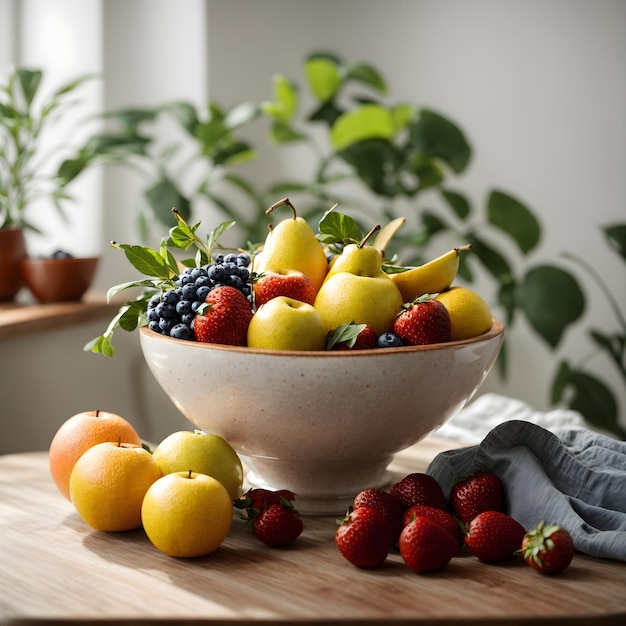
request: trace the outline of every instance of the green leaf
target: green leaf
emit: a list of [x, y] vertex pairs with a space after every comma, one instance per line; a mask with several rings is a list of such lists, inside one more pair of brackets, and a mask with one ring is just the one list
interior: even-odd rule
[[175, 102], [166, 105], [163, 110], [169, 112], [190, 135], [195, 136], [196, 129], [200, 123], [196, 109], [192, 104], [185, 102]]
[[504, 310], [506, 315], [505, 324], [508, 326], [512, 325], [517, 309], [517, 284], [512, 281], [505, 283], [501, 283], [498, 293], [498, 303]]
[[242, 102], [231, 109], [226, 115], [224, 121], [225, 125], [228, 129], [233, 130], [251, 122], [258, 118], [262, 112], [261, 107], [258, 103], [252, 102]]
[[135, 269], [144, 275], [166, 279], [170, 277], [170, 273], [169, 268], [164, 258], [157, 251], [150, 248], [137, 245], [125, 244], [118, 244], [116, 245], [124, 251], [127, 259]]
[[471, 214], [471, 206], [469, 201], [466, 196], [458, 192], [447, 190], [442, 190], [442, 196], [447, 203], [452, 209], [457, 216], [461, 219], [465, 219]]
[[306, 136], [293, 129], [289, 124], [279, 120], [273, 122], [270, 131], [272, 140], [278, 144], [285, 144], [306, 139]]
[[321, 102], [327, 102], [333, 98], [342, 82], [342, 74], [340, 70], [340, 66], [335, 62], [327, 57], [320, 57], [311, 56], [305, 62], [304, 69], [309, 88], [316, 99]]
[[137, 134], [137, 127], [142, 123], [154, 120], [158, 114], [158, 109], [129, 108], [111, 112], [104, 114], [104, 117], [114, 120], [123, 127], [128, 134]]
[[388, 90], [386, 83], [383, 77], [377, 69], [371, 65], [363, 63], [359, 63], [348, 66], [347, 70], [347, 77], [351, 79], [356, 80], [363, 83], [381, 93], [386, 94]]
[[339, 326], [330, 333], [327, 338], [326, 349], [331, 350], [337, 343], [346, 343], [349, 348], [352, 348], [355, 344], [358, 336], [367, 326], [367, 324], [357, 324], [353, 322], [348, 324], [343, 324]]
[[520, 287], [520, 304], [528, 320], [541, 337], [554, 349], [558, 344], [567, 327], [581, 317], [585, 309], [585, 297], [577, 281], [571, 274], [557, 267], [546, 265], [542, 265], [532, 269], [526, 274]]
[[108, 289], [106, 296], [108, 302], [110, 303], [115, 296], [121, 292], [127, 289], [132, 288], [142, 287], [149, 288], [156, 288], [154, 279], [144, 279], [140, 280], [136, 280], [130, 281], [113, 286]]
[[330, 128], [344, 112], [344, 110], [338, 107], [334, 101], [328, 101], [320, 104], [320, 106], [311, 113], [307, 119], [310, 121], [321, 121], [326, 123]]
[[472, 233], [468, 233], [465, 238], [472, 247], [472, 255], [479, 259], [487, 271], [491, 274], [502, 284], [509, 284], [513, 279], [513, 271], [510, 264], [503, 254], [487, 243], [481, 238]]
[[418, 152], [423, 152], [433, 157], [440, 158], [445, 162], [457, 173], [462, 172], [469, 163], [471, 156], [471, 148], [460, 128], [449, 120], [434, 112], [427, 109], [419, 109], [410, 124], [410, 142], [412, 149]]
[[603, 229], [605, 235], [611, 247], [626, 261], [626, 224], [614, 224]]
[[404, 104], [400, 104], [393, 107], [391, 111], [396, 129], [400, 130], [406, 128], [409, 124], [415, 113], [415, 109], [412, 105]]
[[487, 215], [489, 222], [511, 236], [518, 245], [522, 252], [527, 253], [537, 245], [540, 239], [541, 229], [539, 222], [528, 208], [516, 199], [501, 191], [494, 190], [490, 193], [487, 203]]
[[381, 139], [391, 141], [395, 135], [396, 129], [393, 116], [388, 109], [377, 105], [364, 105], [358, 109], [342, 114], [335, 122], [330, 133], [330, 140], [334, 151], [340, 151], [358, 142], [370, 139]]
[[164, 176], [144, 192], [145, 197], [155, 216], [160, 222], [168, 227], [176, 225], [176, 220], [172, 213], [172, 208], [176, 208], [184, 219], [188, 219], [191, 213], [191, 206], [189, 200], [181, 194], [176, 185], [169, 177]]
[[567, 361], [561, 361], [558, 366], [551, 386], [551, 405], [558, 405], [562, 400], [570, 375], [570, 367]]
[[318, 239], [323, 243], [349, 243], [360, 242], [363, 237], [362, 230], [356, 221], [351, 217], [336, 211], [327, 211], [320, 221], [318, 227]]
[[42, 79], [43, 74], [41, 70], [30, 70], [22, 68], [18, 68], [15, 72], [20, 85], [21, 90], [23, 94], [27, 110], [30, 108], [37, 92]]
[[213, 161], [215, 165], [224, 165], [231, 166], [247, 162], [256, 158], [257, 153], [248, 143], [236, 141], [228, 144], [216, 150], [213, 155]]

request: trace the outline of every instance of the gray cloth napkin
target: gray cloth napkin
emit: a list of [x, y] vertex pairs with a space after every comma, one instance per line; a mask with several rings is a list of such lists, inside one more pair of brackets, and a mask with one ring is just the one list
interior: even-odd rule
[[626, 561], [626, 443], [585, 429], [561, 430], [559, 436], [533, 423], [515, 420], [503, 423], [491, 430], [479, 445], [451, 450], [440, 454], [432, 461], [427, 470], [441, 485], [445, 493], [449, 494], [456, 478], [479, 469], [494, 472], [503, 481], [508, 507], [508, 513], [528, 530], [542, 520], [562, 525], [571, 533], [576, 550], [592, 556]]

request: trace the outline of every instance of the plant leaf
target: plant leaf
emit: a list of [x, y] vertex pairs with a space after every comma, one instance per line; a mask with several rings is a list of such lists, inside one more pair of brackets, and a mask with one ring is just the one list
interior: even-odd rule
[[43, 74], [41, 70], [31, 70], [23, 68], [18, 68], [15, 73], [19, 82], [21, 90], [23, 94], [27, 110], [29, 110], [41, 82]]
[[144, 192], [144, 195], [155, 216], [160, 222], [168, 227], [175, 226], [177, 222], [175, 218], [172, 214], [172, 208], [176, 208], [184, 219], [187, 220], [191, 213], [191, 206], [189, 200], [181, 194], [174, 182], [168, 176], [163, 176], [151, 187]]
[[558, 345], [564, 332], [568, 326], [580, 318], [584, 312], [586, 303], [584, 294], [575, 277], [563, 270], [554, 266], [546, 265], [540, 265], [530, 270], [524, 278], [520, 287], [519, 297], [521, 307], [528, 320], [541, 337], [553, 348]]
[[430, 110], [422, 108], [418, 110], [410, 125], [410, 146], [414, 151], [423, 152], [433, 157], [440, 158], [445, 162], [457, 173], [462, 172], [469, 163], [471, 156], [471, 148], [460, 128], [451, 121]]
[[150, 248], [137, 245], [125, 244], [117, 244], [120, 249], [124, 250], [126, 257], [133, 267], [143, 274], [152, 277], [156, 277], [166, 279], [170, 279], [170, 270], [164, 258], [155, 250]]
[[614, 224], [603, 229], [605, 235], [611, 247], [626, 261], [626, 224]]
[[513, 279], [513, 271], [509, 262], [501, 253], [492, 246], [486, 243], [484, 240], [472, 233], [468, 233], [465, 237], [467, 241], [472, 247], [472, 255], [479, 259], [487, 271], [491, 274], [502, 284], [509, 284]]
[[386, 94], [388, 90], [387, 85], [383, 77], [377, 69], [370, 64], [362, 63], [356, 63], [347, 67], [347, 77], [354, 80], [361, 82], [381, 93]]
[[375, 105], [365, 105], [355, 110], [344, 113], [337, 119], [331, 129], [330, 140], [335, 151], [340, 151], [358, 142], [370, 139], [382, 139], [390, 141], [394, 137], [396, 130], [393, 117], [389, 110], [381, 106]]
[[466, 196], [458, 192], [447, 190], [442, 190], [442, 196], [460, 219], [465, 219], [471, 214], [471, 206], [469, 201]]
[[305, 60], [304, 69], [309, 88], [316, 99], [321, 102], [327, 102], [333, 98], [342, 82], [343, 77], [338, 63], [326, 56], [310, 56]]
[[490, 193], [487, 203], [487, 214], [489, 222], [511, 236], [518, 245], [522, 252], [527, 253], [537, 245], [540, 239], [541, 229], [539, 222], [528, 208], [516, 199], [501, 191], [494, 190]]
[[318, 224], [318, 239], [323, 243], [345, 243], [358, 242], [364, 237], [361, 229], [357, 222], [351, 217], [336, 211], [327, 211]]

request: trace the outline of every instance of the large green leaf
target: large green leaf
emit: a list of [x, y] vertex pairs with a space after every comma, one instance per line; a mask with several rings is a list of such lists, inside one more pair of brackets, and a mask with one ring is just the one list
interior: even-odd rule
[[16, 75], [18, 79], [24, 98], [27, 109], [29, 109], [34, 99], [42, 79], [43, 74], [41, 70], [30, 70], [23, 68], [18, 68], [16, 71]]
[[383, 94], [387, 94], [387, 85], [384, 78], [376, 68], [369, 64], [363, 63], [357, 63], [347, 67], [347, 74], [348, 78], [361, 82]]
[[469, 163], [471, 156], [471, 148], [460, 128], [451, 121], [432, 111], [422, 108], [417, 113], [410, 125], [410, 141], [412, 149], [418, 152], [423, 152], [433, 157], [439, 158], [446, 162], [456, 173], [462, 172]]
[[198, 115], [196, 109], [192, 104], [185, 102], [175, 102], [167, 105], [164, 109], [168, 111], [190, 135], [195, 136], [195, 132], [199, 122]]
[[527, 273], [522, 282], [519, 295], [521, 307], [528, 320], [541, 337], [554, 349], [558, 344], [567, 327], [581, 317], [585, 309], [585, 296], [577, 280], [569, 273], [557, 267], [543, 264], [532, 269]]
[[172, 214], [172, 208], [176, 208], [185, 220], [189, 219], [191, 209], [189, 200], [181, 194], [174, 182], [165, 175], [151, 187], [145, 191], [145, 197], [155, 216], [161, 223], [169, 227], [177, 225], [177, 221]]
[[490, 245], [483, 239], [471, 232], [465, 235], [465, 239], [472, 247], [472, 255], [479, 259], [487, 271], [491, 274], [502, 284], [509, 284], [513, 279], [513, 272], [510, 264], [503, 254]]
[[603, 229], [610, 246], [626, 261], [626, 224], [614, 224]]
[[382, 139], [391, 141], [396, 133], [396, 129], [393, 116], [389, 110], [384, 107], [370, 104], [345, 113], [336, 120], [330, 132], [330, 139], [333, 149], [338, 152], [358, 142], [371, 139]]
[[469, 201], [466, 196], [459, 192], [448, 190], [442, 190], [441, 192], [443, 197], [454, 212], [460, 219], [465, 219], [471, 214], [471, 206]]
[[136, 134], [138, 129], [137, 128], [140, 124], [154, 120], [158, 114], [158, 109], [129, 108], [113, 112], [107, 113], [103, 117], [115, 120], [127, 133]]
[[333, 60], [324, 56], [311, 56], [305, 62], [304, 69], [306, 78], [310, 89], [316, 99], [321, 102], [327, 102], [333, 98], [342, 82], [342, 76], [338, 64]]
[[489, 222], [502, 230], [512, 237], [522, 251], [526, 254], [537, 245], [540, 239], [541, 229], [539, 222], [528, 208], [515, 198], [501, 191], [494, 190], [490, 193], [487, 203], [487, 214]]

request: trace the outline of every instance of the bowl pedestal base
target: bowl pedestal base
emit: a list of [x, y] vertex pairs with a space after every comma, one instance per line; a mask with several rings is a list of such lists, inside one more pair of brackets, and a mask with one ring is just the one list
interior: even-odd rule
[[386, 470], [393, 456], [371, 459], [319, 461], [277, 459], [247, 456], [239, 453], [245, 470], [245, 488], [261, 488], [273, 490], [287, 489], [296, 494], [294, 505], [301, 515], [331, 515], [344, 516], [358, 493], [367, 488], [388, 488], [392, 475]]

